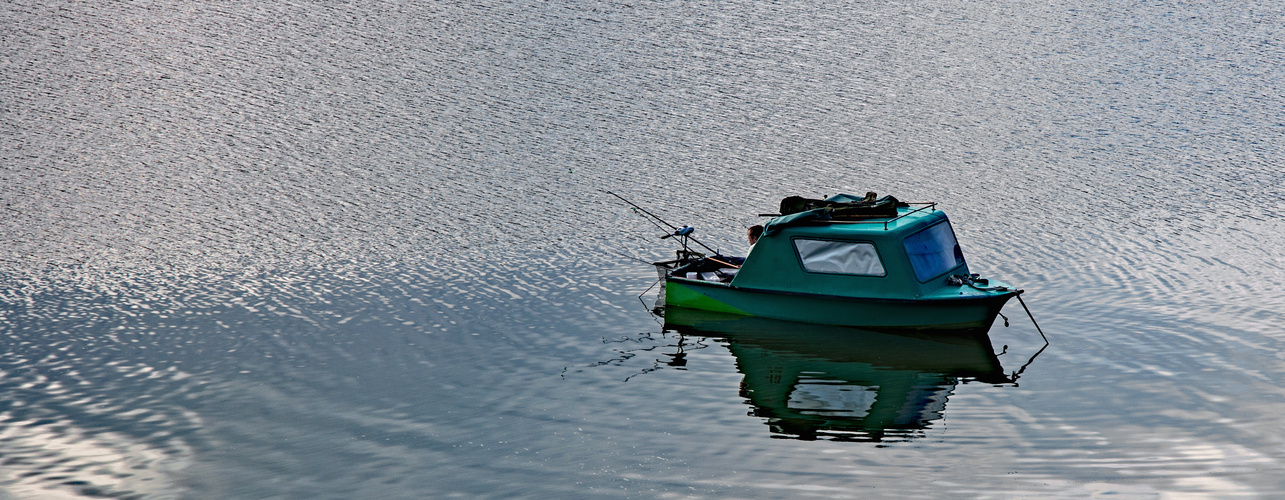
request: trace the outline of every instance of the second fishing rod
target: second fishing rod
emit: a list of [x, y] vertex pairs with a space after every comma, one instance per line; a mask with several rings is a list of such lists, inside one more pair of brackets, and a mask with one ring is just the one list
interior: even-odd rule
[[663, 231], [668, 233], [660, 238], [665, 239], [672, 237], [679, 237], [681, 244], [686, 252], [686, 241], [690, 240], [713, 254], [719, 254], [716, 250], [708, 246], [691, 236], [696, 228], [689, 226], [677, 227], [638, 205], [613, 192], [606, 190], [602, 191], [619, 199], [633, 208], [638, 213], [654, 225]]

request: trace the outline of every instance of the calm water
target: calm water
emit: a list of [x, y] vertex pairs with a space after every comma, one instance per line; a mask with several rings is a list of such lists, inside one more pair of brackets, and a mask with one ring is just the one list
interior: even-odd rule
[[[1273, 497], [1285, 494], [1285, 97], [1285, 3], [1268, 2], [653, 2], [386, 3], [372, 2], [14, 2], [0, 12], [0, 498], [868, 497]], [[668, 330], [648, 312], [655, 272], [638, 261], [668, 256], [670, 243], [603, 189], [621, 193], [730, 253], [744, 252], [743, 231], [785, 196], [876, 192], [944, 204], [973, 270], [1017, 284], [1053, 345], [1031, 360], [1044, 344], [1017, 302], [984, 338], [950, 342], [756, 322]]]

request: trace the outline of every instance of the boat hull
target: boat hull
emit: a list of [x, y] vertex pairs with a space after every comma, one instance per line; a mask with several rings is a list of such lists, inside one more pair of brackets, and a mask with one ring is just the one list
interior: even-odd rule
[[1005, 303], [1020, 292], [1013, 290], [935, 298], [901, 299], [867, 298], [743, 288], [717, 283], [670, 277], [666, 281], [663, 304], [666, 309], [677, 307], [809, 323], [880, 329], [946, 330], [976, 328], [988, 329]]

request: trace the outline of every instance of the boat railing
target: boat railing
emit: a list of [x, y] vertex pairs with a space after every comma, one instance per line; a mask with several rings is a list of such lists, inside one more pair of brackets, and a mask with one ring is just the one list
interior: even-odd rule
[[868, 220], [844, 221], [836, 220], [827, 221], [831, 223], [852, 224], [882, 224], [887, 231], [888, 225], [900, 219], [925, 210], [930, 210], [935, 211], [936, 202], [907, 202], [906, 205], [923, 205], [920, 207], [892, 218], [878, 220], [874, 219]]

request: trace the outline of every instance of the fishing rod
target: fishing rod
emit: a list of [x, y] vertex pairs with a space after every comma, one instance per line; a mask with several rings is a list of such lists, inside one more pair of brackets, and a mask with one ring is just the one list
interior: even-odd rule
[[614, 196], [649, 217], [649, 220], [658, 221], [668, 226], [670, 231], [676, 231], [680, 228], [670, 224], [654, 214], [633, 203], [621, 196], [611, 191], [604, 190], [602, 191], [613, 196]]
[[719, 252], [713, 249], [691, 236], [695, 229], [690, 226], [677, 227], [634, 203], [615, 193], [607, 190], [601, 190], [619, 199], [635, 209], [635, 211], [645, 215], [643, 216], [659, 228], [665, 230], [660, 224], [668, 227], [671, 232], [660, 238], [665, 239], [672, 237], [678, 236], [685, 252], [687, 248], [686, 240], [689, 240], [699, 245], [713, 254], [717, 255]]

